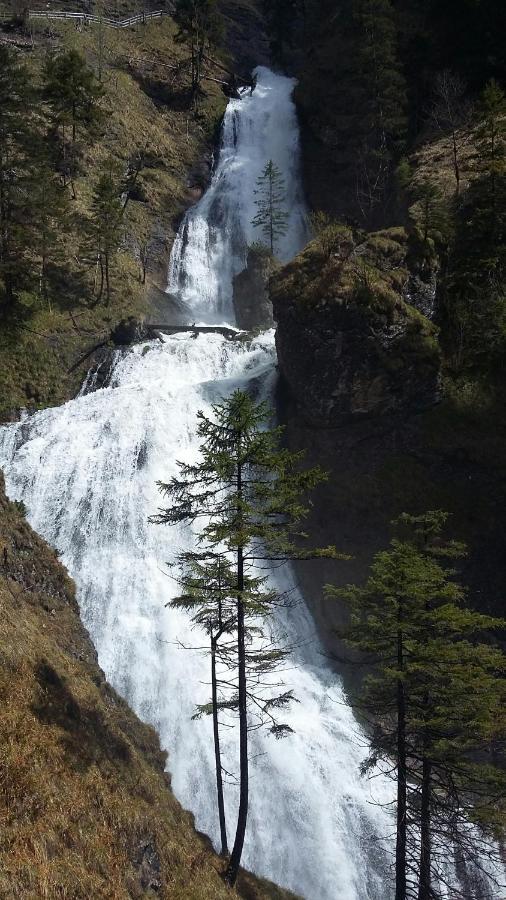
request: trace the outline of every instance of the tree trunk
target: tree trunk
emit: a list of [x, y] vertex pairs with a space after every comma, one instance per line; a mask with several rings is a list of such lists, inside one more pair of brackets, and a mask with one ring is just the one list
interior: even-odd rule
[[[235, 884], [237, 877], [243, 850], [247, 822], [249, 794], [248, 737], [247, 706], [246, 662], [245, 641], [245, 622], [243, 598], [244, 586], [244, 568], [243, 549], [240, 545], [237, 550], [237, 586], [238, 590], [237, 609], [238, 682], [238, 694], [240, 741], [240, 793], [238, 819], [234, 844], [230, 861], [225, 874], [225, 879], [231, 887]], [[242, 497], [242, 473], [241, 464], [239, 458], [237, 469], [237, 493], [240, 504]]]
[[456, 193], [458, 197], [460, 190], [460, 169], [458, 157], [458, 152], [456, 136], [455, 131], [453, 131], [452, 136], [452, 145], [453, 159], [454, 173], [456, 181]]
[[107, 250], [105, 253], [105, 276], [106, 290], [106, 294], [107, 306], [110, 302], [110, 290], [109, 267], [109, 253]]
[[432, 896], [431, 883], [431, 776], [432, 772], [430, 760], [424, 755], [422, 769], [422, 783], [421, 808], [419, 885], [418, 900], [431, 900]]
[[211, 634], [211, 654], [212, 676], [212, 697], [213, 719], [213, 727], [215, 758], [217, 795], [220, 828], [221, 844], [221, 853], [224, 857], [228, 855], [228, 848], [225, 813], [223, 790], [223, 785], [220, 742], [219, 733], [216, 664], [217, 638]]
[[[398, 677], [397, 684], [397, 806], [395, 884], [395, 900], [406, 900], [406, 854], [407, 834], [406, 823], [407, 801], [406, 742], [406, 718], [404, 685], [402, 679]], [[397, 638], [397, 664], [399, 673], [403, 671], [403, 634], [401, 626], [402, 620], [402, 606], [399, 600], [398, 613], [399, 626]]]
[[99, 252], [98, 259], [100, 270], [100, 282], [99, 289], [97, 297], [97, 304], [101, 299], [103, 294], [104, 280], [104, 265], [101, 251]]

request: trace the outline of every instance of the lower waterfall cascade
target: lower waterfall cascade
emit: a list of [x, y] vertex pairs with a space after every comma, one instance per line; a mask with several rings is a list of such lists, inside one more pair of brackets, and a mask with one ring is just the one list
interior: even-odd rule
[[[208, 659], [197, 651], [180, 647], [199, 643], [185, 613], [165, 607], [178, 590], [165, 565], [182, 549], [194, 546], [195, 534], [190, 526], [166, 528], [147, 523], [160, 504], [156, 483], [177, 473], [176, 460], [193, 461], [197, 458], [196, 411], [211, 415], [211, 405], [238, 387], [253, 385], [266, 397], [273, 395], [276, 378], [276, 356], [272, 331], [245, 342], [231, 342], [217, 334], [181, 334], [146, 343], [117, 354], [109, 385], [0, 429], [0, 460], [10, 498], [24, 501], [30, 523], [57, 551], [76, 583], [81, 613], [107, 678], [143, 720], [154, 726], [166, 751], [174, 794], [195, 816], [196, 828], [208, 834], [218, 848], [219, 834], [215, 798], [213, 742], [210, 720], [191, 721], [195, 706], [208, 700]], [[390, 858], [384, 849], [392, 837], [392, 818], [379, 803], [391, 799], [394, 787], [381, 776], [369, 781], [358, 772], [366, 752], [364, 737], [346, 700], [339, 678], [324, 659], [309, 612], [301, 601], [294, 609], [281, 611], [279, 625], [297, 647], [287, 679], [298, 701], [286, 715], [295, 733], [279, 742], [263, 730], [251, 734], [251, 801], [243, 865], [310, 900], [383, 900], [390, 895]], [[305, 209], [299, 174], [299, 144], [297, 118], [292, 98], [294, 81], [260, 67], [256, 89], [228, 102], [220, 151], [209, 190], [186, 215], [172, 250], [168, 289], [192, 308], [196, 322], [233, 324], [232, 279], [245, 265], [247, 246], [259, 238], [253, 226], [255, 183], [269, 158], [284, 174], [290, 227], [278, 250], [282, 261], [291, 259], [307, 239]], [[235, 826], [238, 786], [226, 785], [226, 803], [230, 831]], [[237, 769], [235, 736], [223, 734], [225, 768]], [[286, 566], [271, 576], [289, 584], [293, 576]]]

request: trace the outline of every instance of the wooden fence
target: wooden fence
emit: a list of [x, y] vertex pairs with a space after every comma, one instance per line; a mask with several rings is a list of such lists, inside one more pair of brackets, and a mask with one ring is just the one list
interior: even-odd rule
[[108, 27], [117, 28], [127, 28], [140, 23], [144, 23], [150, 20], [163, 18], [161, 17], [167, 13], [161, 10], [150, 12], [143, 12], [122, 20], [116, 20], [108, 17], [78, 12], [60, 11], [33, 11], [29, 10], [28, 15], [29, 19], [74, 20], [96, 24], [101, 24]]

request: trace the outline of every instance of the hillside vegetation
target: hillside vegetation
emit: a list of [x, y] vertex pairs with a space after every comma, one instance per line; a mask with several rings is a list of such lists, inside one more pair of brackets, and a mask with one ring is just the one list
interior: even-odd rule
[[[98, 666], [95, 651], [80, 619], [73, 584], [51, 549], [33, 533], [22, 517], [22, 510], [7, 501], [0, 481], [0, 669], [0, 815], [2, 826], [0, 897], [7, 899], [57, 898], [119, 900], [144, 897], [213, 900], [234, 896], [219, 877], [223, 862], [214, 854], [208, 841], [195, 832], [192, 819], [174, 799], [165, 769], [166, 760], [154, 731], [141, 723], [108, 684]], [[282, 900], [292, 895], [243, 872], [238, 882], [237, 895], [252, 900]]]
[[[197, 107], [190, 96], [185, 46], [175, 40], [177, 27], [169, 16], [134, 29], [117, 30], [88, 26], [79, 31], [74, 24], [31, 22], [35, 49], [28, 51], [10, 50], [12, 63], [26, 67], [35, 97], [38, 131], [51, 127], [51, 112], [43, 96], [36, 97], [42, 87], [47, 59], [75, 49], [95, 76], [101, 66], [103, 95], [98, 102], [100, 118], [92, 133], [77, 135], [78, 166], [65, 192], [65, 223], [51, 223], [51, 252], [46, 285], [41, 293], [38, 272], [41, 258], [32, 250], [24, 252], [24, 266], [28, 274], [14, 305], [1, 311], [0, 354], [0, 420], [15, 416], [20, 407], [31, 409], [62, 402], [76, 391], [86, 371], [82, 366], [69, 375], [68, 371], [87, 348], [108, 335], [113, 325], [129, 314], [141, 317], [156, 308], [160, 289], [164, 290], [171, 242], [182, 211], [199, 196], [208, 178], [210, 153], [226, 102], [220, 84], [210, 80], [203, 84]], [[97, 299], [97, 256], [91, 253], [89, 231], [93, 216], [93, 197], [102, 174], [110, 172], [118, 185], [128, 177], [136, 179], [121, 220], [118, 247], [110, 266], [111, 297], [108, 303]], [[40, 185], [38, 170], [33, 179]]]

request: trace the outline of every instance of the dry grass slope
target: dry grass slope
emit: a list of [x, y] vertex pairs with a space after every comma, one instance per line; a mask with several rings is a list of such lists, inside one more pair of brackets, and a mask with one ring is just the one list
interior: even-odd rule
[[121, 900], [153, 897], [195, 900], [216, 900], [237, 895], [252, 900], [281, 900], [291, 895], [244, 872], [237, 893], [226, 888], [219, 875], [222, 864], [205, 839], [195, 832], [192, 820], [173, 797], [164, 768], [165, 759], [153, 730], [141, 723], [106, 682], [85, 629], [80, 622], [73, 584], [51, 549], [33, 533], [14, 504], [7, 502], [0, 482], [0, 825], [2, 834], [0, 849], [0, 899], [5, 900]]

